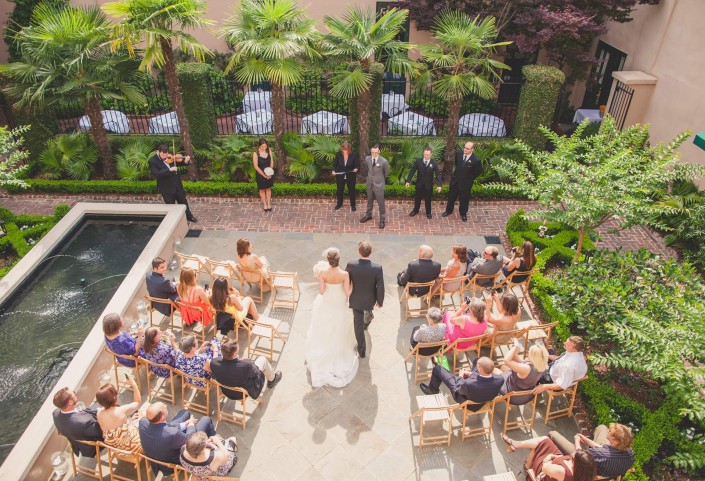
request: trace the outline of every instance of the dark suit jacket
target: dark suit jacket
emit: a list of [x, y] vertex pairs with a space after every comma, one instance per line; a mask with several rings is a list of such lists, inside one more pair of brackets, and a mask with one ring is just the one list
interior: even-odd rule
[[[408, 264], [407, 269], [401, 273], [398, 278], [399, 285], [404, 286], [409, 282], [421, 283], [435, 280], [439, 276], [441, 269], [441, 264], [430, 259], [416, 259]], [[415, 296], [426, 294], [429, 290], [428, 286], [421, 288], [413, 288], [409, 290], [410, 294]]]
[[[178, 300], [179, 298], [175, 284], [172, 279], [167, 279], [162, 275], [152, 271], [146, 275], [146, 285], [149, 296], [164, 299]], [[154, 308], [165, 316], [170, 316], [170, 308], [168, 305], [159, 303], [154, 303]]]
[[[459, 380], [451, 391], [455, 400], [461, 402], [468, 400], [479, 403], [485, 403], [495, 398], [499, 393], [505, 381], [502, 376], [494, 374], [488, 378], [483, 377], [474, 369], [470, 374], [468, 378]], [[483, 406], [473, 406], [472, 411], [478, 410]]]
[[354, 169], [360, 169], [360, 162], [358, 154], [354, 152], [351, 152], [348, 158], [347, 165], [344, 165], [344, 161], [342, 152], [340, 150], [336, 155], [334, 160], [333, 167], [333, 171], [337, 172], [341, 172], [352, 173]]
[[[257, 399], [261, 393], [264, 385], [265, 377], [264, 372], [257, 367], [250, 359], [238, 359], [228, 360], [221, 357], [211, 360], [210, 365], [213, 377], [220, 383], [226, 386], [244, 388], [252, 398]], [[223, 390], [224, 394], [231, 399], [239, 400], [242, 396], [239, 392], [227, 390]]]
[[183, 187], [180, 176], [177, 172], [171, 171], [167, 165], [156, 154], [149, 159], [149, 165], [151, 172], [157, 180], [157, 187], [160, 194], [175, 194], [176, 192], [183, 191]]
[[451, 185], [457, 184], [458, 188], [462, 190], [471, 190], [474, 182], [475, 178], [482, 174], [482, 166], [481, 161], [475, 154], [471, 154], [469, 163], [462, 160], [464, 155], [462, 151], [456, 153], [455, 160], [455, 167], [450, 182]]
[[406, 182], [411, 183], [414, 174], [418, 172], [416, 180], [416, 185], [417, 189], [432, 189], [433, 185], [434, 175], [438, 187], [442, 187], [442, 181], [437, 164], [432, 160], [429, 161], [428, 167], [425, 167], [423, 158], [422, 158], [415, 161], [407, 176]]
[[95, 457], [95, 447], [84, 444], [75, 442], [80, 440], [95, 441], [103, 441], [102, 431], [97, 421], [96, 415], [97, 411], [92, 408], [88, 408], [83, 411], [72, 413], [63, 413], [58, 409], [54, 410], [53, 417], [55, 426], [61, 435], [65, 436], [69, 441], [75, 455], [80, 454], [84, 456], [91, 457]]
[[347, 264], [346, 268], [353, 286], [353, 290], [349, 298], [349, 304], [350, 308], [358, 310], [372, 310], [376, 302], [381, 307], [384, 301], [385, 291], [383, 276], [383, 270], [381, 266], [371, 262], [369, 259], [358, 259]]
[[192, 424], [187, 424], [186, 432], [181, 431], [178, 423], [174, 424], [167, 422], [159, 424], [153, 424], [148, 421], [146, 417], [142, 417], [139, 421], [139, 433], [142, 446], [146, 455], [151, 458], [161, 461], [180, 465], [180, 452], [181, 448], [186, 442], [188, 438], [197, 429]]

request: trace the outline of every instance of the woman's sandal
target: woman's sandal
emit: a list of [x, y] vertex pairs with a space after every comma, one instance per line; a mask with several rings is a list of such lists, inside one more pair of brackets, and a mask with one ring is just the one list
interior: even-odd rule
[[501, 437], [504, 442], [507, 446], [507, 452], [515, 452], [517, 448], [514, 444], [514, 441], [503, 433], [501, 433]]

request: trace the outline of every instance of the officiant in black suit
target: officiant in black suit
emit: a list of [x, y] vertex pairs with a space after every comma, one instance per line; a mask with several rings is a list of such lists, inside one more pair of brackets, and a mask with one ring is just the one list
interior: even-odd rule
[[358, 155], [352, 151], [351, 145], [347, 140], [341, 143], [341, 150], [336, 154], [333, 165], [333, 174], [336, 178], [337, 192], [337, 202], [335, 210], [342, 208], [344, 199], [345, 186], [347, 185], [350, 200], [351, 210], [356, 212], [356, 193], [355, 189], [356, 181], [356, 176], [360, 166]]
[[360, 258], [347, 264], [346, 270], [349, 274], [353, 289], [349, 299], [349, 307], [353, 310], [354, 328], [357, 344], [358, 352], [361, 358], [366, 358], [366, 347], [365, 332], [373, 318], [372, 310], [375, 306], [382, 307], [385, 294], [383, 275], [383, 270], [381, 266], [370, 261], [369, 257], [372, 251], [371, 245], [366, 241], [360, 241], [358, 247]]
[[475, 179], [482, 174], [482, 167], [481, 160], [474, 153], [474, 144], [468, 141], [464, 146], [463, 152], [456, 153], [454, 171], [450, 181], [448, 199], [446, 209], [441, 217], [446, 217], [453, 213], [455, 201], [459, 198], [459, 209], [462, 221], [467, 223], [467, 213], [472, 187]]
[[180, 204], [186, 206], [186, 217], [189, 222], [197, 222], [197, 220], [190, 211], [181, 179], [176, 164], [180, 162], [187, 164], [190, 162], [190, 156], [181, 157], [169, 154], [167, 144], [160, 144], [157, 148], [155, 155], [149, 159], [149, 166], [152, 173], [157, 181], [157, 187], [166, 204]]
[[432, 219], [431, 208], [431, 202], [433, 185], [435, 176], [437, 187], [437, 192], [441, 192], [442, 182], [437, 164], [431, 159], [432, 153], [432, 148], [428, 146], [424, 148], [423, 158], [416, 160], [407, 177], [406, 184], [407, 189], [415, 174], [417, 174], [415, 188], [415, 201], [413, 211], [408, 215], [412, 217], [417, 215], [420, 209], [421, 199], [425, 199], [425, 205], [426, 215], [428, 219]]

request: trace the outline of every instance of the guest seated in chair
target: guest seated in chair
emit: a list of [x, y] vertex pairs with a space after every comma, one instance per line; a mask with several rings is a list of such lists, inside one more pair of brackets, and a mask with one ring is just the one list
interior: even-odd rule
[[[195, 337], [191, 335], [186, 335], [181, 338], [179, 345], [180, 349], [177, 353], [175, 363], [177, 369], [188, 375], [201, 378], [210, 379], [211, 373], [207, 366], [210, 359], [220, 356], [220, 343], [219, 339], [214, 337], [211, 341], [206, 341], [197, 350]], [[206, 383], [189, 378], [189, 382], [200, 387], [204, 387]]]
[[[468, 296], [457, 311], [445, 311], [443, 318], [443, 322], [446, 327], [446, 331], [445, 336], [449, 343], [453, 343], [456, 339], [479, 336], [485, 333], [487, 328], [487, 323], [484, 317], [486, 308], [484, 301], [477, 299], [470, 300]], [[474, 345], [476, 341], [459, 343], [458, 348], [465, 349]]]
[[624, 475], [634, 465], [635, 457], [632, 449], [633, 435], [629, 427], [618, 423], [611, 423], [609, 428], [605, 425], [599, 425], [594, 431], [594, 441], [581, 434], [576, 434], [572, 443], [556, 431], [551, 431], [548, 435], [562, 453], [569, 455], [580, 449], [583, 444], [588, 446], [586, 450], [596, 462], [598, 476], [609, 479]]
[[[517, 298], [514, 294], [507, 292], [499, 298], [496, 292], [493, 292], [491, 298], [486, 304], [485, 320], [491, 325], [491, 332], [504, 331], [510, 331], [516, 329], [516, 323], [520, 320], [521, 316], [520, 306]], [[496, 337], [495, 342], [499, 344], [503, 344], [507, 343], [511, 340], [511, 336], [507, 335], [501, 335]], [[497, 307], [499, 315], [495, 315], [492, 311], [493, 306]]]
[[531, 449], [525, 466], [533, 470], [537, 478], [543, 481], [592, 481], [596, 474], [596, 463], [589, 453], [585, 450], [576, 451], [573, 455], [563, 455], [556, 445], [547, 436], [543, 436], [521, 441], [514, 440], [502, 433], [501, 437], [507, 445], [507, 451], [513, 452], [520, 448]]
[[249, 297], [241, 297], [239, 292], [234, 287], [229, 287], [227, 279], [221, 277], [214, 281], [210, 299], [211, 304], [217, 313], [226, 312], [232, 316], [233, 322], [226, 326], [217, 325], [222, 334], [227, 335], [227, 332], [234, 329], [235, 321], [239, 323], [244, 321], [248, 315], [256, 322], [259, 318], [259, 314], [256, 306], [253, 300]]
[[461, 369], [460, 376], [455, 376], [440, 365], [434, 366], [431, 379], [428, 385], [423, 383], [419, 386], [422, 392], [427, 395], [438, 394], [442, 383], [447, 386], [456, 402], [460, 404], [468, 400], [480, 404], [469, 407], [470, 411], [477, 411], [487, 402], [495, 398], [504, 384], [504, 380], [501, 376], [493, 374], [494, 364], [492, 360], [486, 357], [474, 359], [472, 371]]
[[[177, 285], [172, 278], [165, 278], [165, 274], [167, 269], [167, 263], [163, 258], [157, 257], [152, 262], [152, 271], [146, 277], [146, 283], [148, 294], [151, 297], [162, 299], [179, 300], [179, 296], [177, 292]], [[153, 308], [165, 316], [170, 316], [171, 312], [171, 308], [168, 304], [158, 303], [153, 303]]]
[[[122, 317], [116, 313], [110, 313], [103, 317], [103, 330], [105, 337], [105, 343], [109, 350], [116, 354], [142, 357], [144, 354], [142, 350], [143, 332], [141, 325], [137, 329], [137, 338], [121, 330], [124, 324]], [[135, 368], [135, 362], [127, 359], [117, 358], [118, 362], [126, 367]]]
[[[180, 459], [181, 447], [187, 442], [188, 436], [195, 432], [203, 432], [208, 436], [215, 436], [216, 432], [211, 417], [204, 416], [197, 422], [188, 410], [182, 410], [173, 418], [171, 422], [167, 422], [167, 406], [162, 402], [152, 403], [147, 409], [145, 417], [141, 418], [139, 422], [139, 434], [145, 455], [151, 458], [162, 462], [180, 465]], [[171, 474], [171, 470], [157, 465], [152, 465], [153, 472], [159, 471], [166, 475]]]
[[[213, 378], [224, 386], [244, 388], [250, 397], [257, 399], [261, 393], [266, 379], [268, 389], [273, 388], [282, 378], [281, 371], [275, 371], [264, 356], [259, 356], [254, 362], [248, 359], [239, 359], [238, 354], [239, 348], [238, 343], [227, 338], [222, 345], [222, 357], [212, 359], [208, 364], [208, 369], [212, 372]], [[222, 389], [224, 394], [231, 399], [237, 400], [241, 399], [241, 393], [226, 389]]]
[[563, 390], [568, 388], [587, 374], [587, 366], [584, 354], [583, 355], [584, 342], [582, 338], [578, 336], [571, 336], [565, 341], [564, 346], [566, 351], [563, 355], [559, 356], [554, 352], [549, 351], [549, 369], [550, 381], [545, 376], [541, 379], [541, 383], [533, 390], [537, 394], [547, 390]]
[[[514, 345], [509, 351], [504, 358], [504, 363], [501, 367], [502, 373], [505, 383], [500, 392], [501, 395], [516, 391], [528, 391], [534, 389], [543, 375], [548, 366], [548, 353], [543, 345], [534, 345], [529, 349], [527, 361], [523, 359], [519, 354], [520, 343], [515, 339]], [[512, 402], [516, 404], [524, 404], [530, 402], [534, 396], [530, 394], [525, 396], [518, 396], [513, 398]]]
[[[434, 289], [434, 296], [440, 289], [442, 280], [445, 278], [449, 279], [463, 276], [466, 274], [468, 262], [467, 249], [464, 245], [456, 245], [452, 247], [451, 254], [451, 258], [448, 262], [446, 267], [442, 268], [433, 289]], [[444, 291], [451, 292], [460, 288], [460, 281], [454, 281], [456, 282], [447, 283], [444, 287]]]
[[[258, 256], [252, 253], [252, 243], [246, 238], [239, 238], [236, 245], [237, 253], [237, 263], [244, 267], [251, 269], [259, 269], [265, 281], [263, 288], [264, 291], [269, 291], [271, 288], [270, 273], [270, 268], [268, 260], [263, 256]], [[245, 282], [258, 282], [248, 273], [243, 274]]]
[[181, 449], [180, 457], [182, 466], [198, 481], [210, 481], [209, 476], [226, 476], [237, 462], [236, 453], [238, 449], [236, 438], [232, 437], [225, 440], [219, 435], [209, 437], [203, 432], [194, 432], [189, 437], [186, 443]]
[[[509, 258], [505, 258], [504, 261], [503, 274], [507, 277], [516, 271], [517, 273], [528, 272], [532, 270], [536, 263], [536, 258], [533, 245], [529, 240], [525, 241], [520, 249], [516, 247], [513, 248]], [[515, 283], [521, 283], [529, 276], [516, 274], [512, 280]]]
[[183, 268], [180, 275], [180, 281], [177, 290], [182, 302], [186, 303], [192, 306], [201, 308], [200, 310], [187, 307], [180, 307], [181, 317], [186, 325], [190, 325], [196, 322], [202, 322], [203, 326], [207, 326], [213, 321], [214, 315], [210, 307], [208, 299], [208, 292], [203, 288], [197, 285], [195, 271], [189, 268]]
[[67, 387], [65, 387], [56, 392], [53, 398], [53, 403], [57, 408], [53, 413], [54, 424], [59, 433], [67, 438], [71, 446], [74, 455], [78, 456], [80, 454], [87, 457], [95, 457], [95, 447], [78, 441], [103, 441], [103, 434], [96, 417], [97, 411], [95, 408], [86, 408], [79, 411], [76, 407], [78, 400], [76, 393]]
[[137, 427], [133, 424], [133, 420], [138, 419], [140, 415], [133, 416], [140, 406], [141, 400], [141, 395], [133, 377], [127, 376], [133, 392], [133, 402], [122, 406], [117, 404], [118, 390], [114, 385], [109, 383], [102, 386], [96, 394], [96, 401], [104, 408], [98, 411], [97, 418], [103, 433], [104, 441], [106, 445], [122, 450], [138, 453], [142, 453], [142, 448]]
[[[156, 327], [150, 327], [145, 331], [144, 354], [144, 358], [154, 363], [167, 365], [171, 367], [175, 367], [178, 347], [175, 341], [175, 335], [169, 331], [162, 331]], [[159, 377], [166, 378], [170, 377], [170, 371], [164, 368], [153, 366], [149, 366], [153, 373]], [[168, 342], [161, 342], [165, 336]]]
[[[441, 267], [439, 263], [432, 260], [433, 255], [433, 251], [431, 247], [427, 245], [420, 245], [418, 252], [418, 259], [410, 262], [405, 270], [399, 273], [397, 276], [398, 285], [404, 287], [408, 282], [421, 283], [429, 282], [437, 279], [441, 271]], [[409, 290], [409, 294], [413, 296], [421, 296], [429, 293], [429, 287], [423, 287], [419, 288], [413, 288]]]
[[[476, 273], [484, 276], [492, 276], [498, 273], [501, 269], [504, 262], [504, 257], [499, 254], [499, 249], [495, 246], [487, 246], [480, 256], [473, 256], [470, 267], [470, 273], [471, 279]], [[477, 285], [487, 288], [493, 287], [492, 279], [481, 278], [477, 280]]]
[[[428, 324], [424, 324], [414, 327], [411, 334], [410, 345], [412, 349], [419, 343], [431, 343], [440, 342], [445, 339], [446, 325], [442, 323], [443, 315], [440, 309], [436, 307], [430, 307], [426, 317]], [[438, 350], [437, 348], [424, 348], [419, 351], [421, 355], [427, 356], [435, 354]]]

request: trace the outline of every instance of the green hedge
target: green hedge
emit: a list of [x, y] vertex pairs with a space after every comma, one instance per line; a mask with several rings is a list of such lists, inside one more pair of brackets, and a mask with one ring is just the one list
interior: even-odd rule
[[522, 140], [534, 149], [543, 150], [546, 142], [545, 136], [538, 130], [539, 126], [550, 127], [561, 87], [565, 80], [565, 74], [555, 67], [544, 65], [525, 65], [522, 70], [525, 78], [525, 82], [521, 90], [514, 133], [515, 137]]
[[29, 153], [30, 159], [29, 167], [23, 176], [28, 178], [37, 173], [40, 167], [39, 156], [44, 150], [48, 141], [59, 133], [59, 128], [57, 118], [49, 108], [42, 111], [26, 112], [18, 111], [14, 111], [15, 118], [18, 125], [31, 125], [30, 130], [24, 134], [24, 146]]
[[[642, 404], [621, 394], [608, 384], [597, 379], [596, 373], [590, 371], [588, 380], [581, 383], [579, 389], [587, 405], [590, 414], [596, 424], [607, 424], [625, 419], [633, 420], [636, 427], [633, 448], [636, 460], [634, 472], [625, 476], [625, 481], [644, 481], [648, 479], [641, 467], [651, 460], [658, 452], [665, 439], [685, 445], [677, 426], [681, 419], [680, 408], [676, 400], [670, 399], [653, 412]], [[564, 230], [557, 224], [548, 224], [547, 237], [539, 238], [537, 232], [540, 222], [527, 222], [524, 210], [519, 210], [509, 218], [506, 227], [506, 233], [513, 245], [520, 245], [525, 240], [531, 240], [537, 249], [537, 267], [540, 271], [544, 269], [548, 263], [571, 263], [574, 252], [569, 246], [577, 241], [577, 232]], [[554, 289], [552, 280], [544, 276], [542, 271], [532, 276], [531, 294], [544, 322], [558, 322], [555, 331], [558, 338], [563, 340], [572, 335], [572, 327], [575, 321], [555, 307], [552, 297]], [[592, 251], [595, 247], [590, 239], [586, 239], [584, 246], [585, 252]], [[699, 445], [692, 443], [681, 449], [697, 449]]]
[[[24, 190], [13, 187], [6, 187], [11, 193], [23, 193], [103, 194], [148, 195], [157, 193], [156, 181], [130, 181], [122, 180], [114, 181], [92, 180], [88, 181], [31, 179], [27, 181], [29, 188]], [[258, 196], [258, 191], [256, 183], [217, 182], [183, 181], [186, 193], [193, 196]], [[272, 190], [273, 196], [314, 197], [336, 197], [336, 184], [321, 184], [275, 183]], [[403, 185], [387, 185], [385, 191], [385, 198], [413, 198], [413, 189], [405, 189]], [[500, 199], [509, 197], [508, 193], [488, 189], [476, 183], [473, 187], [473, 193], [475, 197]], [[443, 199], [447, 197], [448, 189], [447, 184], [440, 193], [433, 192], [435, 199]], [[361, 195], [366, 192], [365, 184], [357, 184], [356, 189]]]
[[189, 123], [190, 135], [195, 148], [205, 148], [216, 137], [216, 120], [211, 87], [210, 76], [213, 67], [204, 63], [178, 63], [176, 68], [181, 90], [188, 93], [182, 95], [185, 113]]

